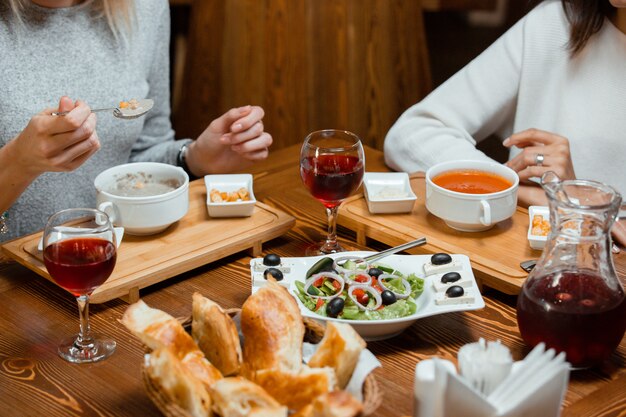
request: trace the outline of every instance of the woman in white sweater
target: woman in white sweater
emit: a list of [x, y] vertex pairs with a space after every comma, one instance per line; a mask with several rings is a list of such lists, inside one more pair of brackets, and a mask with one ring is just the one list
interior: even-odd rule
[[[626, 198], [626, 0], [545, 0], [479, 56], [420, 102], [408, 109], [391, 128], [385, 140], [384, 150], [387, 164], [394, 169], [409, 172], [426, 169], [438, 162], [461, 159], [491, 159], [475, 147], [476, 143], [492, 135], [497, 135], [510, 150], [508, 166], [518, 172], [521, 182], [518, 199], [523, 205], [546, 204], [546, 198], [542, 189], [529, 180], [551, 169], [564, 179], [580, 178], [597, 180], [612, 185]], [[623, 221], [614, 227], [613, 234], [622, 244], [626, 244], [626, 227]]]

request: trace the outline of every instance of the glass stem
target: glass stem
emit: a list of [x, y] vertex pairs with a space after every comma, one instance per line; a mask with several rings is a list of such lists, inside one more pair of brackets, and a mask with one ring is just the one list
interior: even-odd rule
[[78, 336], [75, 342], [76, 347], [83, 349], [89, 349], [93, 344], [93, 339], [90, 332], [89, 313], [89, 295], [82, 295], [77, 297], [77, 301], [79, 310], [80, 328]]
[[328, 222], [327, 238], [324, 244], [320, 250], [324, 253], [333, 253], [339, 251], [339, 245], [337, 241], [336, 230], [336, 223], [338, 210], [338, 206], [331, 207], [326, 207], [326, 210]]

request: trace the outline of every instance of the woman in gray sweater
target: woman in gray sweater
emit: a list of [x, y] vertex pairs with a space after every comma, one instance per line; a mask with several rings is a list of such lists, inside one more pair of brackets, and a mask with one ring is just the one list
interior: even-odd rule
[[[232, 109], [212, 122], [196, 140], [175, 140], [170, 120], [169, 46], [170, 26], [168, 0], [12, 0], [0, 2], [0, 84], [3, 92], [0, 99], [0, 209], [8, 232], [0, 235], [0, 241], [31, 233], [43, 227], [48, 216], [66, 207], [95, 207], [94, 177], [111, 166], [134, 161], [154, 161], [175, 164], [187, 164], [186, 169], [194, 176], [242, 170], [252, 163], [266, 158], [273, 138], [262, 128], [263, 108], [250, 105]], [[146, 116], [132, 120], [119, 120], [108, 114], [93, 115], [89, 107], [111, 107], [131, 98], [152, 98], [155, 106]], [[70, 111], [63, 117], [50, 115], [55, 111]]]

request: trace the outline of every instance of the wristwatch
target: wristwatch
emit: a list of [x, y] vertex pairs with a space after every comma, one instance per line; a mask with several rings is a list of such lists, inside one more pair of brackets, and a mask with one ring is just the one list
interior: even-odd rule
[[179, 152], [177, 156], [177, 165], [182, 168], [189, 175], [190, 179], [194, 179], [197, 177], [191, 173], [187, 164], [186, 159], [188, 148], [188, 143], [185, 143], [179, 150]]

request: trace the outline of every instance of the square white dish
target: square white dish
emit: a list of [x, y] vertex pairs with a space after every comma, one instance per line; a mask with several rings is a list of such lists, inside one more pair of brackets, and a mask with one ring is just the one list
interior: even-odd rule
[[403, 172], [395, 172], [391, 173], [383, 172], [365, 172], [363, 181], [364, 187], [364, 192], [369, 211], [374, 214], [393, 213], [407, 213], [412, 211], [415, 202], [417, 198], [411, 188], [408, 174]]
[[[223, 175], [206, 175], [204, 179], [207, 192], [207, 207], [209, 216], [214, 217], [247, 217], [253, 214], [256, 201], [253, 190], [253, 178], [251, 174], [225, 174]], [[230, 202], [212, 202], [210, 196], [211, 190], [215, 189], [221, 192], [235, 192], [243, 187], [247, 189], [249, 194], [250, 200], [243, 201], [241, 200]]]
[[546, 206], [531, 206], [528, 208], [529, 218], [529, 224], [527, 234], [527, 238], [531, 248], [538, 250], [542, 250], [545, 246], [547, 239], [547, 235], [541, 235], [533, 234], [533, 219], [535, 215], [541, 215], [543, 218], [543, 220], [549, 221], [549, 208]]
[[[417, 309], [414, 314], [400, 318], [380, 320], [349, 320], [319, 316], [305, 307], [296, 295], [297, 288], [294, 283], [298, 280], [304, 282], [304, 278], [309, 268], [324, 256], [281, 258], [281, 264], [277, 267], [283, 271], [283, 280], [279, 283], [286, 287], [299, 305], [302, 315], [322, 321], [338, 321], [350, 324], [364, 339], [370, 341], [387, 339], [399, 334], [414, 323], [418, 319], [434, 315], [446, 313], [481, 309], [485, 305], [475, 280], [468, 257], [464, 255], [451, 255], [452, 259], [460, 264], [459, 272], [464, 280], [470, 281], [465, 287], [466, 295], [471, 295], [472, 301], [459, 304], [437, 304], [435, 300], [442, 295], [435, 288], [435, 283], [440, 283], [443, 272], [425, 276], [423, 266], [430, 262], [431, 255], [390, 255], [377, 262], [393, 267], [405, 274], [414, 273], [425, 280], [423, 293], [416, 299]], [[263, 258], [251, 259], [250, 266], [253, 293], [265, 285], [264, 270], [270, 267], [263, 264]], [[357, 251], [327, 255], [332, 258], [347, 256], [355, 256], [364, 257], [376, 253], [372, 252]]]

